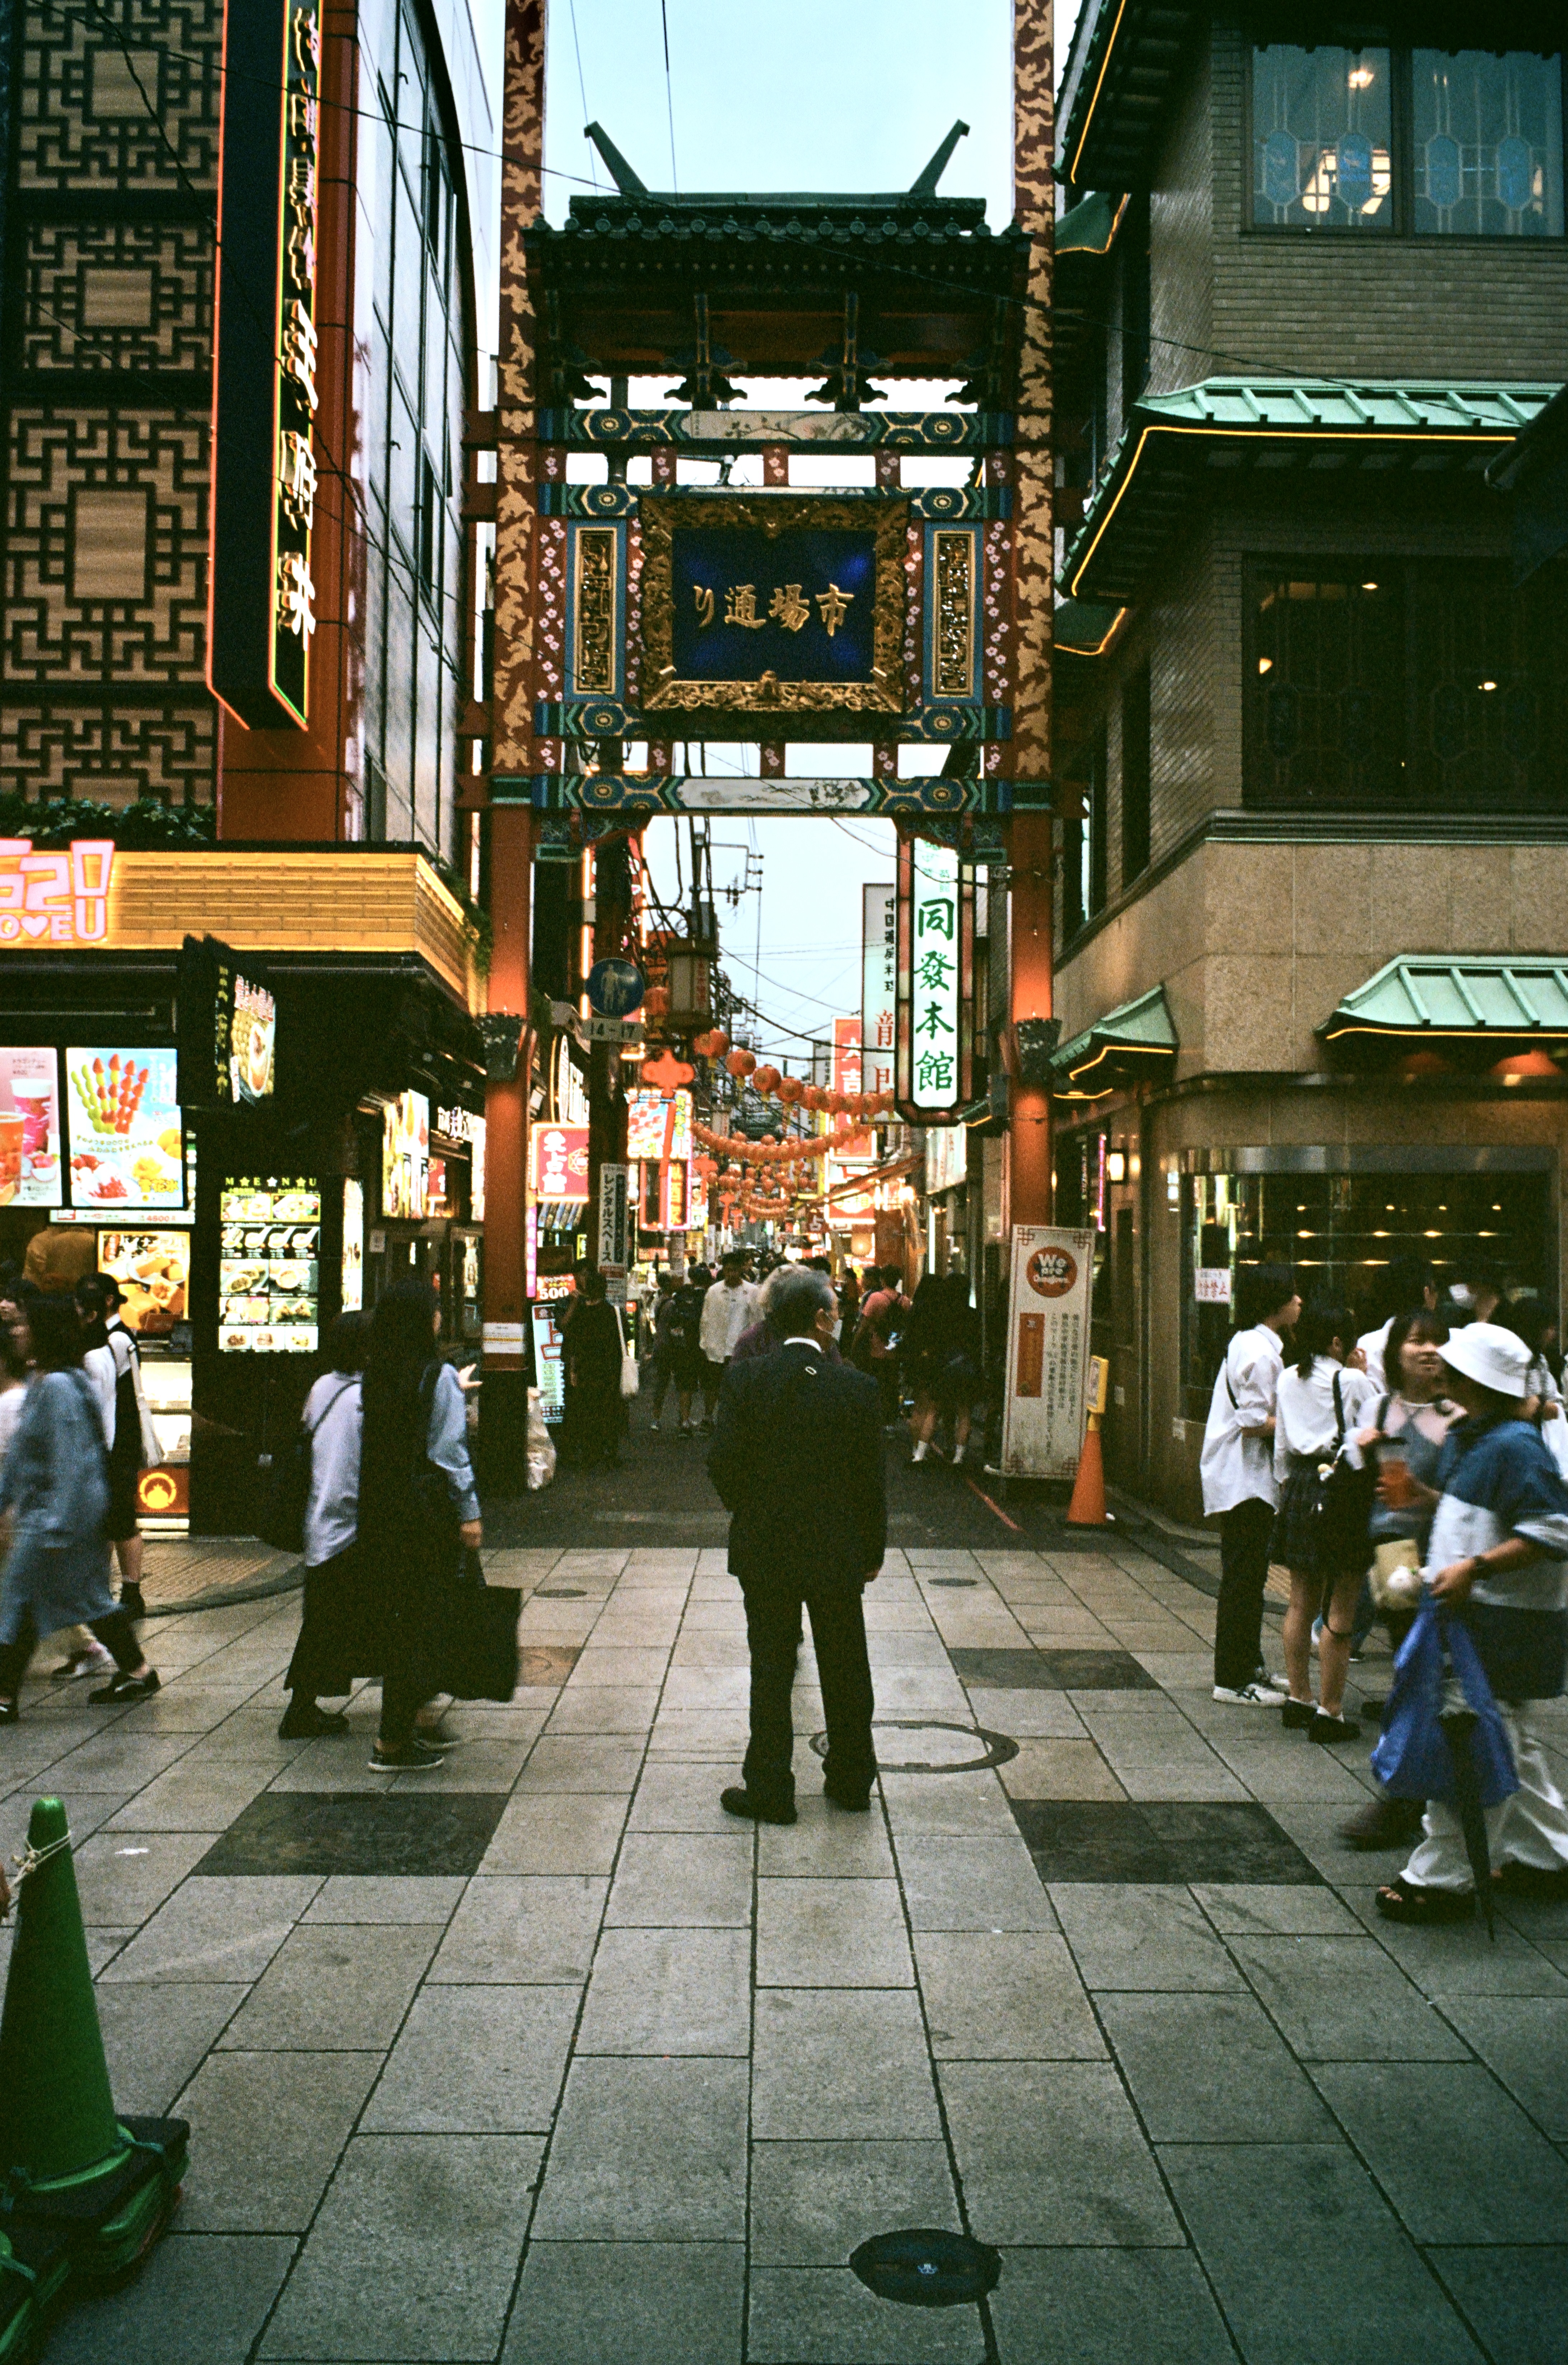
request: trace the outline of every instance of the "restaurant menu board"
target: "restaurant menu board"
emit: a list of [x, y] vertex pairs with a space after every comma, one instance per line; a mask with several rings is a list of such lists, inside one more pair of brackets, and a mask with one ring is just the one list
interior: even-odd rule
[[0, 1205], [58, 1208], [63, 1202], [58, 1084], [58, 1056], [53, 1047], [35, 1048], [0, 1048]]
[[136, 1233], [98, 1232], [98, 1270], [118, 1281], [125, 1298], [119, 1312], [127, 1328], [148, 1339], [168, 1335], [177, 1322], [186, 1319], [190, 1248], [188, 1230]]
[[1068, 1480], [1075, 1475], [1084, 1440], [1095, 1231], [1017, 1225], [1013, 1227], [1007, 1376], [1003, 1409], [1002, 1470], [1008, 1476]]
[[382, 1215], [388, 1219], [424, 1220], [429, 1207], [429, 1164], [430, 1104], [427, 1096], [408, 1091], [384, 1111]]
[[70, 1048], [65, 1051], [71, 1202], [76, 1207], [115, 1213], [185, 1207], [184, 1127], [176, 1086], [176, 1055], [173, 1049]]
[[312, 1353], [318, 1345], [320, 1189], [307, 1178], [231, 1177], [220, 1192], [219, 1350], [227, 1353]]

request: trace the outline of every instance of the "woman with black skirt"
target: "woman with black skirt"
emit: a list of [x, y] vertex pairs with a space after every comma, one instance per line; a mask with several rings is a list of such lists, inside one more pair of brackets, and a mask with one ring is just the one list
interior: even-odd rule
[[379, 1619], [383, 1686], [380, 1733], [369, 1762], [375, 1770], [426, 1771], [441, 1765], [443, 1752], [416, 1733], [417, 1712], [438, 1690], [445, 1626], [465, 1551], [477, 1551], [483, 1540], [479, 1508], [468, 1452], [465, 1402], [458, 1373], [437, 1356], [440, 1308], [429, 1284], [410, 1279], [393, 1283], [377, 1301], [370, 1324], [363, 1390], [363, 1421], [358, 1514], [362, 1582]]
[[304, 1605], [301, 1630], [286, 1679], [291, 1703], [279, 1726], [280, 1738], [305, 1738], [348, 1732], [346, 1717], [321, 1709], [319, 1696], [342, 1697], [350, 1691], [354, 1675], [378, 1672], [364, 1663], [358, 1582], [357, 1525], [361, 1450], [362, 1375], [368, 1317], [359, 1311], [340, 1313], [328, 1335], [328, 1366], [308, 1395], [301, 1419], [310, 1448], [310, 1474], [304, 1518]]

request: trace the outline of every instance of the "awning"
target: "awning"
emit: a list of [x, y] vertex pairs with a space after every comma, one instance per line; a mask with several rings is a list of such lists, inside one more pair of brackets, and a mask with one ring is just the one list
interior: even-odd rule
[[1174, 534], [1192, 521], [1194, 499], [1254, 473], [1273, 488], [1282, 470], [1350, 481], [1416, 471], [1424, 482], [1434, 474], [1461, 473], [1477, 477], [1544, 409], [1556, 388], [1546, 384], [1215, 377], [1164, 394], [1140, 396], [1070, 544], [1058, 582], [1071, 600], [1129, 605]]
[[1162, 985], [1134, 1001], [1116, 1007], [1063, 1045], [1050, 1057], [1053, 1095], [1060, 1100], [1093, 1100], [1135, 1083], [1163, 1081], [1170, 1071], [1179, 1045]]
[[1095, 656], [1104, 654], [1114, 638], [1127, 610], [1116, 604], [1069, 600], [1058, 603], [1053, 615], [1053, 644], [1058, 654]]
[[1317, 1031], [1324, 1043], [1350, 1055], [1380, 1045], [1407, 1053], [1429, 1048], [1444, 1059], [1469, 1049], [1483, 1053], [1488, 1064], [1516, 1053], [1536, 1050], [1545, 1055], [1568, 1047], [1568, 953], [1562, 956], [1473, 956], [1458, 958], [1409, 955], [1396, 957], [1345, 998]]

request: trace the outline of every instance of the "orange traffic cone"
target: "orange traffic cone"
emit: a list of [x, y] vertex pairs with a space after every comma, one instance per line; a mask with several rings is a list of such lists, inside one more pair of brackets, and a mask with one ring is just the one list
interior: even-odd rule
[[1067, 1515], [1068, 1525], [1102, 1525], [1110, 1523], [1106, 1507], [1099, 1414], [1092, 1412], [1087, 1417], [1086, 1433], [1076, 1476], [1073, 1493]]

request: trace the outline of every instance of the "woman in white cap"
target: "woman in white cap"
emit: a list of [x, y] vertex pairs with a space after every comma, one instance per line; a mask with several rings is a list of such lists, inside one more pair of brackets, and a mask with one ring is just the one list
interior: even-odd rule
[[[1444, 1445], [1439, 1474], [1439, 1497], [1428, 1546], [1428, 1583], [1433, 1595], [1469, 1627], [1506, 1727], [1520, 1788], [1486, 1815], [1494, 1881], [1502, 1893], [1544, 1899], [1568, 1899], [1568, 1812], [1528, 1712], [1530, 1702], [1562, 1694], [1568, 1652], [1568, 1492], [1537, 1429], [1522, 1418], [1529, 1373], [1530, 1350], [1510, 1330], [1479, 1320], [1454, 1333], [1441, 1350], [1449, 1394], [1465, 1414]], [[1424, 1817], [1422, 1838], [1400, 1876], [1377, 1892], [1378, 1910], [1388, 1919], [1406, 1922], [1460, 1922], [1474, 1912], [1473, 1882], [1458, 1815], [1449, 1803], [1432, 1799]]]

